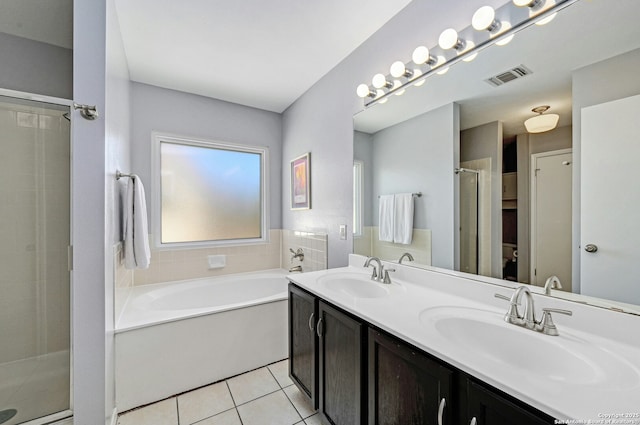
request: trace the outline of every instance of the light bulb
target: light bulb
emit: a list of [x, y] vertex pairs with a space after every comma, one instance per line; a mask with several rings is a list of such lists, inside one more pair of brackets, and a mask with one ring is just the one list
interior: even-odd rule
[[418, 46], [413, 52], [412, 56], [412, 60], [415, 64], [419, 65], [423, 64], [427, 62], [430, 56], [429, 50], [427, 47], [423, 46]]
[[358, 86], [356, 92], [359, 97], [364, 98], [371, 95], [372, 92], [370, 90], [367, 84], [361, 84], [359, 85]]
[[[502, 21], [501, 24], [501, 29], [502, 31], [491, 36], [497, 36], [501, 34], [503, 32], [508, 31], [512, 27], [509, 21]], [[504, 46], [508, 44], [514, 38], [515, 34], [508, 35], [510, 36], [504, 38], [497, 42], [496, 41], [496, 45], [500, 46]]]
[[379, 74], [374, 75], [372, 79], [372, 84], [376, 89], [380, 89], [388, 85], [389, 84], [384, 75], [379, 73]]
[[[533, 16], [539, 14], [544, 11], [549, 9], [556, 5], [556, 0], [546, 0], [546, 1], [542, 7], [538, 10], [534, 11], [530, 11], [530, 16]], [[541, 26], [547, 24], [553, 20], [557, 14], [558, 13], [554, 13], [540, 20], [535, 23], [536, 25]]]
[[[478, 53], [477, 52], [465, 57], [463, 60], [465, 62], [470, 62], [474, 60], [477, 57]], [[467, 49], [464, 51], [467, 51], [472, 49], [475, 47], [475, 43], [471, 41], [467, 41], [467, 45], [466, 43]]]
[[490, 31], [495, 31], [501, 24], [495, 20], [495, 10], [490, 6], [483, 6], [477, 10], [474, 14], [472, 18], [472, 24], [473, 28], [479, 31], [487, 30]]
[[[392, 90], [396, 90], [400, 88], [402, 85], [402, 83], [398, 80], [394, 80]], [[399, 96], [405, 93], [405, 89], [404, 89], [393, 92], [395, 95]]]
[[[413, 78], [416, 79], [422, 75], [423, 74], [421, 70], [418, 69], [414, 69], [414, 71]], [[423, 85], [426, 81], [424, 78], [414, 84], [415, 87], [419, 87]]]
[[[446, 63], [446, 59], [444, 56], [438, 55], [437, 58], [437, 62], [434, 67], [439, 67]], [[449, 67], [445, 67], [438, 71], [437, 72], [438, 75], [443, 75], [447, 73], [449, 69]]]
[[[380, 90], [377, 90], [376, 93], [376, 99], [378, 99], [384, 95], [385, 94], [384, 91]], [[381, 99], [378, 103], [382, 104], [387, 102], [388, 101], [388, 97], [384, 97], [386, 98]]]
[[439, 45], [442, 49], [447, 50], [454, 48], [457, 50], [463, 47], [463, 43], [459, 40], [457, 31], [452, 28], [448, 28], [442, 32], [439, 38]]
[[409, 77], [413, 74], [411, 70], [407, 70], [404, 63], [400, 61], [396, 61], [391, 65], [390, 69], [390, 73], [394, 78]]
[[534, 0], [513, 0], [513, 2], [516, 6], [521, 7], [531, 7], [537, 2]]

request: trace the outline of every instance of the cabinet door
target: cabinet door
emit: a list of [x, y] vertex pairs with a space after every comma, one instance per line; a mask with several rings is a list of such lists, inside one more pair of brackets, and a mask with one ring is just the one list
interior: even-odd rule
[[497, 393], [470, 380], [467, 380], [467, 394], [468, 400], [467, 419], [466, 424], [481, 425], [546, 425], [555, 423], [553, 418], [540, 412], [535, 413], [533, 408], [526, 408], [506, 399]]
[[363, 341], [364, 334], [363, 325], [357, 320], [321, 301], [318, 308], [319, 314], [318, 332], [319, 336], [319, 361], [320, 379], [319, 392], [320, 410], [327, 421], [334, 425], [354, 425], [363, 424], [365, 414], [363, 392], [363, 356], [364, 352]]
[[317, 409], [318, 405], [317, 394], [318, 377], [317, 362], [317, 339], [316, 332], [317, 302], [316, 297], [290, 283], [289, 288], [289, 375], [292, 380], [302, 392], [307, 395], [312, 402], [313, 407]]
[[413, 425], [436, 424], [441, 425], [454, 423], [453, 412], [452, 388], [453, 372], [449, 369], [412, 347], [378, 331], [369, 328], [368, 334], [369, 376], [368, 385], [369, 391], [369, 404], [368, 408], [370, 425]]

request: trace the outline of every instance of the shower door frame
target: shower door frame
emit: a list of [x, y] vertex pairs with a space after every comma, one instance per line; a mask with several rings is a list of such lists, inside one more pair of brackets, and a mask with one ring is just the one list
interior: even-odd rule
[[[70, 156], [69, 179], [69, 221], [70, 226], [69, 239], [70, 243], [68, 256], [70, 301], [69, 316], [70, 321], [69, 332], [70, 344], [69, 348], [70, 358], [69, 389], [69, 409], [43, 417], [34, 419], [23, 424], [25, 425], [42, 425], [61, 420], [73, 417], [73, 358], [74, 354], [73, 349], [73, 269], [72, 265], [73, 229], [73, 165], [73, 154], [74, 150], [73, 139], [73, 120], [70, 120], [69, 141]], [[0, 88], [0, 96], [22, 100], [51, 104], [61, 106], [68, 107], [71, 113], [73, 109], [73, 100], [25, 92], [2, 88]]]

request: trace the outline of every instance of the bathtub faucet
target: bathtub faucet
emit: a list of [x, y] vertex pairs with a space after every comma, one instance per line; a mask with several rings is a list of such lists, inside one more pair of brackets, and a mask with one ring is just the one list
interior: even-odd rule
[[290, 268], [289, 271], [290, 273], [295, 272], [302, 272], [302, 267], [301, 265], [297, 265]]
[[302, 249], [303, 248], [299, 248], [295, 251], [291, 248], [288, 250], [293, 254], [291, 258], [291, 262], [292, 262], [297, 258], [301, 261], [305, 260], [304, 259], [304, 253]]

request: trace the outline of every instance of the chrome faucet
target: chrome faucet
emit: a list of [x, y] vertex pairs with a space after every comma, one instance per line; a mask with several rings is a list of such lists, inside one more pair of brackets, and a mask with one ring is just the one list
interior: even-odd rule
[[410, 261], [414, 261], [414, 258], [411, 253], [407, 252], [403, 253], [399, 260], [399, 264], [402, 264], [403, 259], [406, 258]]
[[371, 280], [379, 282], [386, 284], [391, 284], [391, 280], [388, 272], [395, 272], [395, 269], [385, 269], [381, 262], [379, 258], [375, 257], [369, 257], [364, 264], [364, 267], [368, 267], [371, 266], [371, 262], [373, 261], [377, 263], [377, 269], [375, 263], [373, 266], [373, 271], [371, 276]]
[[383, 267], [379, 258], [375, 257], [368, 257], [363, 267], [368, 268], [371, 264], [372, 260], [373, 261], [377, 262], [377, 269], [375, 265], [373, 265], [373, 271], [371, 276], [371, 280], [378, 281], [379, 277], [378, 276], [382, 277], [383, 269]]
[[558, 277], [554, 275], [555, 276], [551, 276], [546, 280], [544, 288], [545, 294], [546, 295], [551, 295], [551, 289], [561, 289], [563, 288], [560, 281]]
[[296, 265], [298, 266], [294, 266], [289, 269], [289, 272], [302, 272], [302, 266], [300, 265]]
[[[549, 308], [542, 308], [543, 314], [540, 321], [535, 320], [534, 300], [529, 288], [525, 286], [519, 286], [510, 298], [500, 294], [494, 294], [498, 298], [507, 300], [511, 303], [509, 309], [504, 318], [506, 322], [520, 326], [546, 334], [546, 335], [557, 336], [558, 332], [551, 315], [552, 312], [563, 314], [571, 316], [572, 312], [568, 310]], [[525, 297], [525, 301], [523, 314], [520, 314], [518, 307], [523, 296]]]

